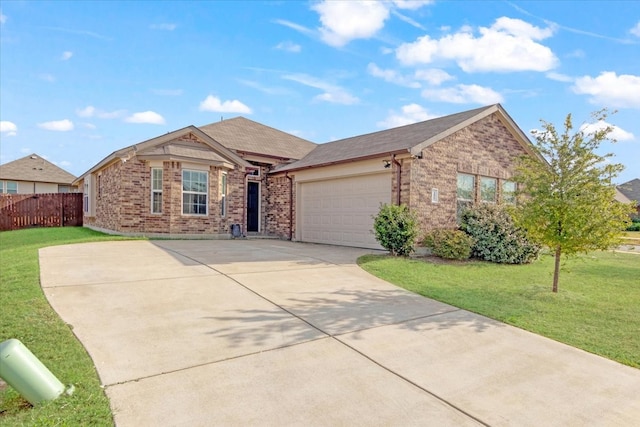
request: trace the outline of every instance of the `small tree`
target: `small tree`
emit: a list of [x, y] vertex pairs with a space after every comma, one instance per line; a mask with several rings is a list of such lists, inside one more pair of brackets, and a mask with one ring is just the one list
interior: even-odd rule
[[[571, 114], [566, 117], [563, 134], [558, 134], [553, 124], [541, 120], [543, 131], [534, 132], [536, 140], [535, 149], [546, 162], [532, 157], [524, 157], [520, 159], [515, 180], [524, 186], [519, 197], [519, 222], [534, 240], [552, 249], [555, 253], [555, 265], [552, 291], [557, 293], [558, 287], [561, 255], [569, 256], [581, 252], [609, 249], [619, 243], [621, 234], [629, 217], [631, 206], [614, 201], [615, 188], [611, 181], [623, 170], [623, 165], [608, 162], [613, 154], [597, 155], [596, 151], [604, 140], [616, 141], [609, 137], [613, 129], [609, 124], [589, 134], [582, 130], [572, 133], [573, 128]], [[593, 114], [595, 119], [606, 125], [606, 109]]]
[[394, 256], [405, 256], [410, 254], [414, 249], [414, 244], [417, 234], [417, 222], [415, 217], [406, 205], [393, 205], [383, 204], [380, 208], [379, 212], [374, 218], [374, 231], [376, 240]]

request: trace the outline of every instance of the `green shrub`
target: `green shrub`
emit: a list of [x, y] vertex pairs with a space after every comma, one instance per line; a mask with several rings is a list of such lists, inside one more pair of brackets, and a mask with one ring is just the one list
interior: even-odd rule
[[460, 228], [474, 239], [475, 243], [472, 250], [472, 256], [484, 260], [497, 263], [518, 264], [528, 263], [536, 259], [540, 251], [540, 246], [533, 243], [527, 238], [526, 232], [515, 225], [511, 216], [501, 205], [481, 204], [466, 210], [462, 213]]
[[417, 222], [415, 217], [406, 205], [393, 205], [383, 204], [380, 208], [379, 212], [374, 218], [374, 231], [376, 240], [387, 250], [394, 256], [405, 256], [410, 254], [414, 249], [414, 244], [417, 234]]
[[640, 215], [635, 215], [631, 217], [632, 221], [626, 229], [626, 231], [640, 231]]
[[442, 258], [460, 260], [468, 259], [471, 255], [472, 248], [474, 243], [474, 239], [463, 231], [459, 230], [433, 230], [426, 235], [423, 241], [424, 245], [432, 249], [433, 254]]

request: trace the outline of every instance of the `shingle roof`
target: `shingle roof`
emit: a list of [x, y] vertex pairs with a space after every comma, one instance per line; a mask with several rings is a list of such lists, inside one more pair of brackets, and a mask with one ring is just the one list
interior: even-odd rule
[[136, 153], [139, 156], [165, 156], [167, 155], [172, 156], [222, 162], [226, 160], [221, 156], [209, 149], [179, 145], [172, 145], [168, 144], [140, 150]]
[[205, 133], [224, 146], [237, 152], [244, 152], [258, 154], [262, 154], [285, 159], [300, 159], [315, 148], [317, 144], [242, 117], [237, 117], [198, 127]]
[[617, 189], [622, 193], [630, 200], [634, 200], [640, 204], [640, 179], [637, 178], [617, 186]]
[[50, 162], [41, 157], [36, 154], [32, 154], [22, 158], [5, 164], [0, 166], [0, 179], [7, 180], [38, 182], [54, 183], [69, 185], [77, 178], [75, 176]]
[[300, 160], [277, 169], [277, 172], [335, 163], [391, 153], [396, 153], [404, 151], [408, 151], [412, 148], [440, 135], [489, 109], [497, 107], [492, 105], [417, 123], [344, 139], [318, 145], [312, 152]]

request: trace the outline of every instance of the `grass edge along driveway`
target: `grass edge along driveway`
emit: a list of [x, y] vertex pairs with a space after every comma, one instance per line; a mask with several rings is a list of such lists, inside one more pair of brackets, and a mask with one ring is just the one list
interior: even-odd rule
[[124, 239], [120, 237], [111, 236], [80, 227], [42, 228], [0, 232], [0, 304], [2, 311], [0, 318], [0, 342], [10, 338], [19, 339], [65, 385], [74, 384], [75, 390], [72, 396], [63, 395], [54, 401], [32, 407], [12, 388], [7, 386], [0, 390], [0, 426], [47, 426], [72, 425], [113, 426], [113, 419], [108, 400], [102, 388], [92, 360], [70, 329], [50, 306], [41, 289], [38, 250], [43, 247], [58, 245]]
[[558, 295], [551, 292], [553, 269], [553, 257], [545, 256], [530, 265], [502, 265], [476, 261], [445, 263], [428, 262], [429, 258], [421, 259], [398, 258], [381, 255], [366, 255], [358, 259], [358, 264], [366, 271], [384, 280], [421, 295], [483, 315], [636, 368], [640, 368], [640, 261], [640, 255], [609, 252], [598, 252], [568, 260], [561, 271]]

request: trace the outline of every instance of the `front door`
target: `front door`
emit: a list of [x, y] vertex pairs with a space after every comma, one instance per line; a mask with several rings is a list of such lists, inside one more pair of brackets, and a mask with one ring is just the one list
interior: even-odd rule
[[247, 232], [259, 232], [259, 213], [260, 187], [259, 183], [255, 182], [248, 182], [247, 203]]

